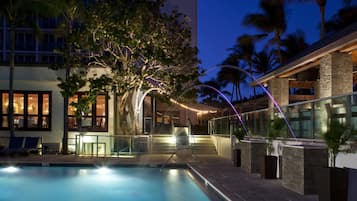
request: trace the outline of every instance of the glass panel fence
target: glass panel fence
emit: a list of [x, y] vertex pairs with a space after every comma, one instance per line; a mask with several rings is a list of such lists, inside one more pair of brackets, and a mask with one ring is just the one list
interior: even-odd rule
[[74, 147], [76, 155], [89, 156], [117, 156], [130, 154], [143, 153], [149, 152], [149, 143], [150, 137], [146, 135], [144, 136], [138, 135], [136, 136], [124, 135], [106, 136], [94, 135], [76, 135], [75, 139], [71, 139], [71, 143], [68, 144], [72, 146], [74, 141]]
[[[312, 139], [321, 138], [321, 133], [327, 132], [328, 122], [332, 120], [336, 120], [347, 125], [345, 126], [350, 127], [357, 129], [357, 91], [356, 93], [340, 96], [326, 98], [310, 101], [301, 102], [292, 104], [282, 107], [283, 114], [279, 113], [276, 109], [270, 108], [241, 114], [243, 122], [251, 136], [266, 136], [270, 126], [274, 120], [279, 119], [289, 122], [290, 129], [287, 125], [282, 129], [283, 137], [291, 138], [291, 137]], [[224, 117], [216, 118], [209, 121], [209, 130], [210, 134], [219, 135], [229, 135], [232, 133], [232, 129], [241, 126], [241, 124], [236, 116], [226, 116]], [[285, 116], [286, 120], [282, 118]], [[291, 127], [292, 133], [290, 130]]]

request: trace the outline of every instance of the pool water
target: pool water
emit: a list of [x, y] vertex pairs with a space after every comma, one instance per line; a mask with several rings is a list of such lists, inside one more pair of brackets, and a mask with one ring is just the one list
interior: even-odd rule
[[17, 169], [0, 167], [0, 201], [115, 201], [209, 201], [208, 196], [199, 188], [188, 174], [187, 170], [183, 169], [165, 169], [161, 171], [159, 168], [112, 168], [108, 169], [102, 168], [78, 167], [32, 167], [30, 166]]

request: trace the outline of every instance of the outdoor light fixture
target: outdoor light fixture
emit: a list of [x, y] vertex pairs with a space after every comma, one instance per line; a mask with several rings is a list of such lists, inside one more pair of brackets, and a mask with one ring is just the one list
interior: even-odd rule
[[176, 137], [177, 136], [173, 135], [169, 138], [169, 143], [174, 144], [176, 144]]
[[117, 157], [122, 158], [135, 158], [135, 155], [120, 155]]
[[169, 169], [169, 175], [172, 176], [178, 176], [179, 172], [177, 169]]
[[83, 136], [82, 140], [83, 138], [83, 143], [86, 143], [95, 142], [95, 140], [93, 136], [90, 136], [87, 135]]
[[15, 173], [19, 171], [20, 169], [16, 167], [12, 166], [7, 167], [0, 170], [7, 173]]
[[99, 167], [96, 171], [97, 173], [105, 175], [106, 174], [110, 173], [111, 171], [108, 167], [102, 166], [104, 167]]

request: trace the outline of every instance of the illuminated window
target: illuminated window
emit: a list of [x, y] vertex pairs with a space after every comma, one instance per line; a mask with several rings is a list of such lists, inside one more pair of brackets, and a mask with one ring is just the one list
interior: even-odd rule
[[[83, 114], [81, 119], [77, 119], [75, 115], [76, 111], [76, 108], [71, 104], [78, 102], [78, 101], [81, 97], [85, 96], [85, 93], [78, 93], [78, 94], [70, 98], [69, 99], [68, 104], [69, 102], [68, 111], [68, 126], [69, 130], [73, 130], [71, 131], [82, 129], [82, 131], [107, 131], [108, 129], [108, 122], [107, 124], [108, 116], [108, 99], [106, 95], [98, 95], [96, 98], [96, 102], [93, 104], [89, 106], [90, 110]], [[79, 125], [81, 125], [81, 128], [79, 128]]]
[[[32, 92], [28, 91], [22, 92], [18, 91], [14, 91], [13, 101], [14, 121], [14, 128], [18, 130], [50, 130], [50, 125], [51, 121], [50, 116], [50, 102], [51, 97], [50, 92]], [[0, 104], [0, 113], [1, 119], [0, 129], [9, 129], [8, 114], [9, 96], [8, 91], [0, 91], [0, 97], [1, 95]]]

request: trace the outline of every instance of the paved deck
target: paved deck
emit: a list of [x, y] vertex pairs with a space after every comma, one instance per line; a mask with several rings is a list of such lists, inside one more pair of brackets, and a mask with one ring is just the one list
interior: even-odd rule
[[[181, 165], [186, 163], [194, 169], [201, 175], [211, 184], [224, 194], [231, 200], [236, 201], [317, 201], [318, 199], [316, 195], [310, 195], [306, 196], [300, 195], [285, 188], [281, 185], [280, 180], [266, 180], [262, 179], [257, 175], [248, 174], [239, 168], [233, 166], [232, 162], [226, 159], [213, 155], [201, 155], [187, 160], [180, 159], [174, 156], [168, 163], [170, 165]], [[154, 167], [159, 167], [167, 161], [170, 156], [169, 154], [149, 154], [145, 155], [141, 155], [133, 158], [104, 158], [76, 157], [72, 155], [51, 155], [37, 156], [15, 157], [0, 157], [0, 164], [10, 164], [8, 165], [23, 164], [54, 165], [57, 164], [72, 164], [77, 165], [81, 164], [96, 165], [138, 165]]]
[[234, 167], [232, 162], [226, 159], [219, 157], [199, 157], [198, 162], [190, 162], [189, 165], [196, 170], [231, 200], [236, 201], [318, 201], [318, 195], [301, 195], [285, 188], [281, 184], [281, 180], [271, 180], [261, 179], [258, 174], [248, 174], [238, 167]]

